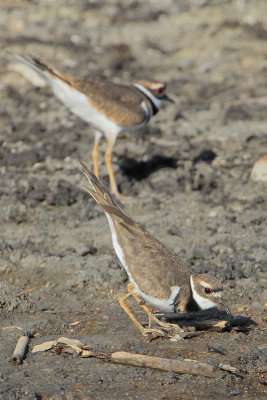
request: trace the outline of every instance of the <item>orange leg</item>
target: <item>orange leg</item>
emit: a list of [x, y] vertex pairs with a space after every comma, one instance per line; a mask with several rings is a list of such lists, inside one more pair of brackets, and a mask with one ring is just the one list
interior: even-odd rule
[[110, 182], [111, 193], [117, 196], [119, 195], [117, 186], [113, 170], [112, 163], [112, 152], [115, 141], [115, 140], [111, 135], [108, 139], [108, 143], [107, 148], [105, 154], [105, 159], [108, 171]]
[[107, 148], [105, 154], [105, 159], [108, 171], [110, 181], [110, 185], [111, 193], [119, 200], [121, 204], [125, 204], [126, 202], [130, 200], [130, 197], [124, 196], [123, 195], [119, 193], [114, 173], [112, 165], [112, 152], [115, 141], [115, 139], [111, 135], [108, 140], [108, 143]]
[[93, 165], [94, 169], [94, 173], [98, 178], [99, 176], [99, 170], [98, 166], [99, 154], [99, 142], [101, 135], [100, 137], [99, 133], [96, 133], [95, 135], [94, 146], [92, 151]]
[[158, 325], [168, 330], [172, 329], [178, 326], [167, 323], [164, 323], [164, 322], [160, 320], [156, 317], [154, 315], [145, 304], [144, 304], [142, 299], [136, 294], [132, 294], [133, 296], [136, 300], [141, 306], [147, 314], [148, 315], [149, 323], [149, 329], [151, 326], [152, 321], [156, 323]]
[[[177, 330], [182, 331], [182, 329], [180, 329], [178, 325], [170, 324], [171, 323], [166, 323], [158, 319], [149, 309], [144, 303], [142, 299], [135, 293], [131, 293], [132, 295], [141, 306], [147, 314], [148, 315], [149, 323], [148, 327], [150, 328], [151, 326], [152, 321], [156, 323], [158, 325], [168, 330], [176, 329]], [[134, 288], [132, 284], [129, 284], [128, 287], [128, 291], [133, 290]]]
[[[149, 333], [156, 332], [162, 334], [164, 334], [164, 332], [160, 331], [160, 330], [148, 328], [148, 329], [143, 327], [138, 321], [130, 310], [126, 303], [127, 298], [133, 295], [136, 299], [136, 296], [141, 302], [141, 300], [136, 294], [131, 291], [133, 291], [133, 287], [130, 283], [128, 286], [128, 293], [120, 298], [119, 300], [121, 306], [128, 315], [132, 320], [138, 328], [143, 336], [145, 336]], [[145, 305], [144, 306], [147, 308]]]

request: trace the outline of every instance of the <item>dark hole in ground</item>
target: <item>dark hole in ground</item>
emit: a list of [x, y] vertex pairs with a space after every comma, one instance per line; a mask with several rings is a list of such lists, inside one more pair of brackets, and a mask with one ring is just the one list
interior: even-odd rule
[[217, 155], [213, 150], [202, 150], [199, 155], [194, 158], [193, 163], [196, 164], [197, 162], [204, 161], [204, 162], [211, 163]]
[[127, 177], [132, 178], [139, 181], [148, 177], [152, 173], [159, 169], [167, 167], [172, 168], [177, 168], [177, 159], [170, 157], [163, 156], [159, 155], [154, 155], [152, 158], [146, 161], [137, 161], [132, 158], [126, 158], [120, 163], [120, 167], [123, 172]]

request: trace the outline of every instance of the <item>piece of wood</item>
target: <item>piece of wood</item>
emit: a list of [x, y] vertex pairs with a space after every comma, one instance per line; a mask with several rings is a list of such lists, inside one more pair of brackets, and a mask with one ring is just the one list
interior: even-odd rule
[[24, 357], [29, 341], [29, 336], [22, 336], [19, 338], [12, 356], [12, 360], [18, 363], [19, 364], [21, 363]]
[[59, 339], [52, 341], [48, 341], [38, 345], [35, 345], [33, 349], [32, 350], [33, 353], [39, 352], [43, 352], [49, 350], [53, 347], [54, 347], [58, 344], [63, 344], [69, 346], [79, 354], [82, 352], [82, 347], [84, 347], [84, 344], [80, 341], [79, 340], [65, 337], [60, 337]]
[[223, 374], [216, 366], [208, 364], [195, 361], [191, 361], [179, 360], [156, 357], [130, 353], [128, 352], [121, 351], [110, 354], [110, 361], [119, 364], [134, 366], [138, 367], [147, 368], [157, 369], [163, 371], [171, 371], [175, 373], [182, 374], [199, 375], [209, 377], [219, 377], [223, 375]]
[[113, 363], [144, 368], [148, 368], [155, 369], [168, 372], [172, 372], [180, 374], [187, 374], [199, 376], [203, 376], [217, 378], [223, 375], [222, 371], [218, 368], [216, 366], [205, 363], [200, 362], [193, 360], [176, 360], [165, 358], [144, 355], [131, 353], [122, 351], [111, 353], [95, 352], [90, 350], [82, 351], [82, 358], [89, 358], [94, 357], [100, 359], [104, 359]]
[[80, 340], [71, 338], [63, 337], [59, 337], [61, 338], [57, 339], [57, 343], [60, 343], [65, 344], [71, 346], [80, 346], [80, 347], [84, 346], [84, 342], [83, 344]]
[[229, 364], [221, 363], [219, 364], [219, 368], [228, 372], [234, 373], [238, 373], [239, 372], [237, 368]]
[[23, 328], [18, 326], [13, 325], [11, 326], [7, 326], [2, 328], [2, 330], [15, 329], [21, 330], [22, 332]]
[[41, 344], [33, 346], [32, 353], [43, 352], [49, 350], [54, 346], [56, 346], [57, 342], [58, 341], [48, 341]]

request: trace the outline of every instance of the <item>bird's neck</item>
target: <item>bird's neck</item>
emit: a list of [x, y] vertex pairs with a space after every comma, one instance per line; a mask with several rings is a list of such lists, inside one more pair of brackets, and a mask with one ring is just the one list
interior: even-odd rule
[[174, 311], [177, 312], [189, 312], [198, 311], [201, 309], [200, 308], [196, 302], [193, 297], [191, 288], [189, 282], [188, 282], [182, 286], [178, 297], [175, 305], [174, 306]]
[[151, 110], [151, 114], [154, 115], [158, 112], [161, 107], [163, 101], [157, 98], [147, 89], [143, 86], [137, 83], [133, 85], [145, 96], [145, 99], [148, 105], [150, 106]]

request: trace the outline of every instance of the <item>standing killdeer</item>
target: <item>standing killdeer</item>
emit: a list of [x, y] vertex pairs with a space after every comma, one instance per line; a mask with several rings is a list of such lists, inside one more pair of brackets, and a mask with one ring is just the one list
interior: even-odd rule
[[107, 140], [107, 147], [105, 155], [105, 160], [107, 165], [110, 181], [111, 191], [116, 197], [120, 197], [118, 191], [116, 182], [112, 166], [112, 151], [118, 134], [124, 131], [135, 131], [145, 126], [153, 115], [159, 111], [163, 100], [173, 101], [166, 96], [166, 85], [162, 83], [150, 80], [142, 80], [138, 81], [134, 84], [124, 85], [96, 79], [81, 79], [72, 77], [64, 74], [48, 66], [36, 58], [32, 58], [31, 62], [20, 56], [16, 56], [16, 59], [22, 62], [40, 74], [51, 88], [56, 96], [75, 114], [93, 126], [96, 130], [93, 150], [92, 155], [95, 175], [98, 176], [98, 158], [99, 154], [98, 147], [101, 136], [104, 134]]
[[128, 287], [128, 293], [119, 300], [122, 307], [145, 336], [152, 329], [145, 329], [136, 319], [126, 304], [126, 299], [132, 295], [140, 302], [147, 313], [149, 318], [149, 323], [153, 320], [163, 327], [169, 327], [171, 324], [165, 324], [157, 319], [143, 302], [153, 306], [164, 312], [186, 312], [202, 310], [216, 307], [230, 314], [229, 310], [222, 298], [223, 289], [220, 281], [216, 278], [207, 274], [192, 274], [187, 267], [183, 260], [170, 249], [142, 228], [120, 208], [102, 183], [84, 163], [82, 163], [83, 172], [91, 184], [92, 188], [84, 187], [95, 200], [97, 204], [103, 208], [109, 223], [114, 248], [119, 259], [126, 271], [131, 283]]

